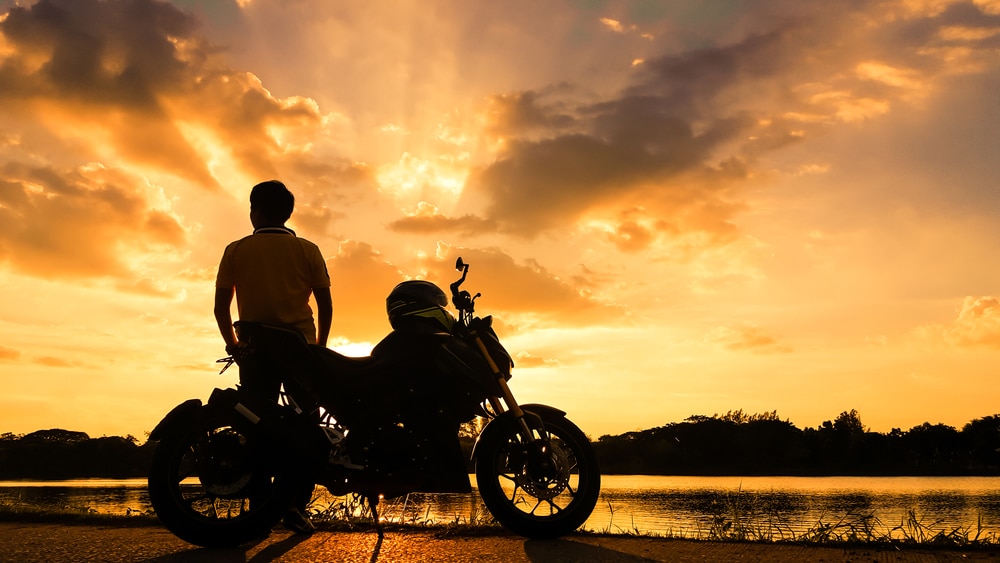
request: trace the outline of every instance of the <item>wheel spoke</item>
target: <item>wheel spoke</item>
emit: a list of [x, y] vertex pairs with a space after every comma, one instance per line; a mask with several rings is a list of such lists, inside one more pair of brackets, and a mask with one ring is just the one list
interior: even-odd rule
[[214, 498], [207, 494], [201, 494], [191, 497], [185, 497], [184, 501], [190, 508], [194, 509], [194, 504], [197, 502]]
[[520, 484], [515, 481], [513, 490], [509, 499], [508, 500], [515, 505], [519, 502], [514, 500], [518, 497], [518, 490], [521, 489]]

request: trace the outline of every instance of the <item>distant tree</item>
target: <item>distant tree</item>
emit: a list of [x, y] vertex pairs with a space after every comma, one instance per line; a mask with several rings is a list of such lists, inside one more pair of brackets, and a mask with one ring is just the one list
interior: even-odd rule
[[703, 415], [691, 415], [685, 419], [685, 422], [693, 422], [695, 423], [710, 420], [717, 417], [711, 417]]
[[997, 471], [1000, 467], [1000, 414], [972, 420], [961, 429], [962, 442], [966, 450], [967, 465], [971, 471]]
[[782, 421], [775, 411], [751, 415], [740, 409], [712, 416], [692, 415], [681, 422], [615, 436], [605, 434], [594, 444], [602, 470], [608, 473], [670, 474], [699, 474], [870, 475], [1000, 474], [1000, 415], [975, 420], [966, 425], [960, 433], [952, 427], [927, 423], [906, 431], [896, 428], [885, 434], [871, 431], [865, 426], [858, 411], [852, 408], [814, 428], [798, 429], [789, 420]]
[[835, 419], [832, 425], [833, 430], [855, 435], [864, 434], [868, 430], [861, 421], [861, 417], [857, 410], [853, 409], [850, 411], [844, 411]]
[[734, 411], [730, 410], [724, 415], [720, 416], [717, 414], [711, 418], [737, 424], [742, 424], [748, 422], [750, 417], [741, 409]]
[[137, 441], [133, 436], [121, 437], [104, 437], [92, 439], [85, 433], [59, 429], [50, 429], [33, 432], [16, 439], [10, 439], [0, 442], [0, 479], [61, 479], [95, 477], [105, 477], [118, 478], [143, 476], [147, 474], [152, 454], [152, 445], [137, 446]]
[[954, 427], [942, 424], [932, 425], [926, 422], [921, 425], [911, 428], [904, 437], [904, 442], [907, 447], [911, 462], [915, 467], [930, 473], [950, 473], [960, 466], [960, 454], [961, 450], [960, 435]]
[[747, 414], [741, 409], [734, 411], [730, 410], [725, 414], [721, 416], [717, 414], [712, 417], [713, 418], [738, 424], [745, 424], [760, 421], [780, 421], [777, 411], [773, 411], [761, 413]]
[[89, 435], [83, 432], [72, 431], [61, 429], [51, 429], [47, 430], [41, 430], [27, 434], [20, 439], [24, 442], [38, 442], [62, 444], [72, 444], [81, 442], [90, 439]]

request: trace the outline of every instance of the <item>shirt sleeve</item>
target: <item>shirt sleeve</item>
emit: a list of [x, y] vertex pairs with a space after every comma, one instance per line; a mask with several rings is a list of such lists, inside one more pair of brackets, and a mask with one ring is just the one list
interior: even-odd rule
[[311, 286], [314, 288], [324, 288], [332, 286], [326, 262], [318, 246], [312, 245], [312, 251], [310, 254], [310, 268], [312, 275]]
[[231, 288], [235, 287], [235, 267], [233, 257], [234, 244], [230, 244], [224, 251], [219, 267], [216, 280], [216, 288]]

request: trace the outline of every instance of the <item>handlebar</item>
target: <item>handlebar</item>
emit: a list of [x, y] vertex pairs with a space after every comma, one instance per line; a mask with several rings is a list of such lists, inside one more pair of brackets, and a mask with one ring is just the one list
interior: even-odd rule
[[469, 264], [465, 263], [460, 256], [456, 262], [456, 270], [461, 271], [462, 275], [458, 280], [450, 284], [453, 304], [460, 314], [459, 318], [464, 321], [471, 318], [474, 312], [475, 300], [482, 295], [478, 293], [473, 297], [470, 292], [459, 289], [463, 282], [465, 282], [469, 268]]

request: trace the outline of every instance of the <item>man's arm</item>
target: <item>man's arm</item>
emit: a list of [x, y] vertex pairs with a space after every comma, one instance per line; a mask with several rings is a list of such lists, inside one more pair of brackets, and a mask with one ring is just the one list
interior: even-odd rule
[[214, 314], [217, 321], [220, 332], [225, 342], [228, 351], [229, 347], [237, 344], [237, 338], [234, 331], [231, 310], [231, 305], [234, 294], [234, 288], [216, 288], [214, 303]]
[[326, 346], [331, 328], [333, 311], [331, 291], [329, 287], [322, 288], [313, 288], [313, 293], [316, 301], [317, 309], [317, 327], [318, 331], [317, 340], [317, 345]]

